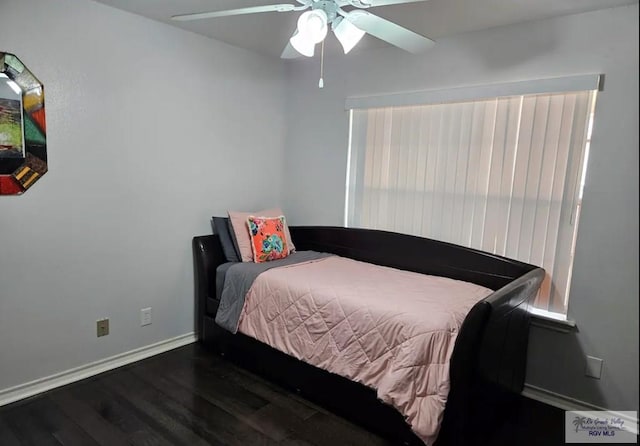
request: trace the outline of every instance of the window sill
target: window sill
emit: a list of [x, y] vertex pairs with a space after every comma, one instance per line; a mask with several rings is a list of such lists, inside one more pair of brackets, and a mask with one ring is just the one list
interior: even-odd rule
[[562, 319], [538, 313], [534, 310], [531, 315], [531, 325], [537, 327], [564, 333], [568, 333], [577, 331], [577, 325], [575, 321], [570, 319]]

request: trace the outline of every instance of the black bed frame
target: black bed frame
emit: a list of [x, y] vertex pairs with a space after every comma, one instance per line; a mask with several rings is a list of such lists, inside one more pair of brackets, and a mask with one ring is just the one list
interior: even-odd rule
[[[530, 315], [529, 307], [544, 277], [544, 270], [538, 267], [484, 252], [434, 240], [384, 231], [334, 227], [290, 227], [291, 235], [298, 250], [312, 250], [331, 253], [365, 262], [421, 273], [448, 277], [478, 284], [496, 291], [475, 305], [464, 320], [456, 341], [450, 364], [450, 378], [451, 386], [437, 445], [479, 445], [490, 435], [491, 428], [499, 425], [501, 417], [513, 409], [516, 396], [521, 392], [524, 384]], [[377, 399], [372, 389], [298, 360], [240, 333], [234, 335], [217, 326], [214, 321], [219, 302], [216, 298], [216, 267], [226, 261], [217, 234], [193, 237], [196, 307], [196, 328], [200, 341], [215, 352], [281, 385], [358, 424], [391, 440], [394, 444], [423, 445], [396, 410]]]

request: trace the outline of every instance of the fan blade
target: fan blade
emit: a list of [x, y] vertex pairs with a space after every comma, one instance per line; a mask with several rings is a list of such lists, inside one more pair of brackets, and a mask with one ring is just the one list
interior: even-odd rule
[[293, 59], [298, 58], [303, 56], [299, 53], [299, 52], [294, 49], [290, 42], [288, 42], [287, 45], [283, 51], [281, 55], [282, 60], [283, 59]]
[[383, 6], [397, 4], [421, 2], [428, 1], [426, 0], [357, 0], [354, 2], [347, 0], [338, 0], [338, 4], [340, 7], [347, 6], [354, 6], [364, 8]]
[[181, 21], [187, 21], [221, 17], [239, 15], [268, 12], [287, 12], [295, 10], [297, 7], [291, 4], [278, 4], [272, 5], [250, 7], [220, 11], [177, 15], [171, 17], [172, 20]]
[[343, 16], [354, 25], [360, 29], [372, 35], [397, 47], [415, 54], [420, 53], [432, 47], [436, 42], [387, 20], [362, 10], [355, 10]]
[[368, 6], [370, 7], [374, 7], [390, 5], [397, 4], [411, 3], [427, 1], [425, 0], [361, 0], [361, 3], [370, 5]]

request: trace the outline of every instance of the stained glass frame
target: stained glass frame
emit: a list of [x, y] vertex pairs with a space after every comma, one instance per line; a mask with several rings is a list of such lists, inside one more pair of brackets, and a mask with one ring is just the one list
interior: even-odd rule
[[13, 53], [0, 52], [0, 81], [11, 82], [21, 90], [22, 121], [22, 156], [16, 157], [0, 157], [0, 195], [20, 195], [33, 186], [48, 170], [47, 159], [45, 110], [44, 95], [44, 86]]

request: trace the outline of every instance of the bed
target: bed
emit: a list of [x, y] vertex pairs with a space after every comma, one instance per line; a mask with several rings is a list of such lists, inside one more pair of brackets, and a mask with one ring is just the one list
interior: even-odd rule
[[[290, 227], [298, 251], [312, 251], [328, 253], [379, 267], [388, 267], [413, 273], [463, 281], [478, 289], [491, 289], [469, 302], [455, 339], [448, 366], [448, 393], [436, 444], [478, 444], [505, 411], [510, 409], [510, 402], [523, 387], [529, 324], [529, 306], [544, 276], [544, 271], [537, 267], [483, 252], [433, 240], [383, 231], [333, 227]], [[215, 352], [291, 389], [341, 415], [399, 444], [421, 445], [428, 436], [416, 434], [409, 426], [407, 416], [381, 400], [376, 392], [369, 386], [327, 371], [287, 354], [260, 341], [250, 327], [234, 334], [220, 327], [215, 321], [220, 305], [219, 294], [216, 290], [216, 269], [226, 263], [218, 235], [193, 237], [196, 290], [196, 316], [199, 339]], [[286, 268], [276, 268], [280, 277]], [[340, 267], [345, 269], [350, 263], [341, 263]]]

